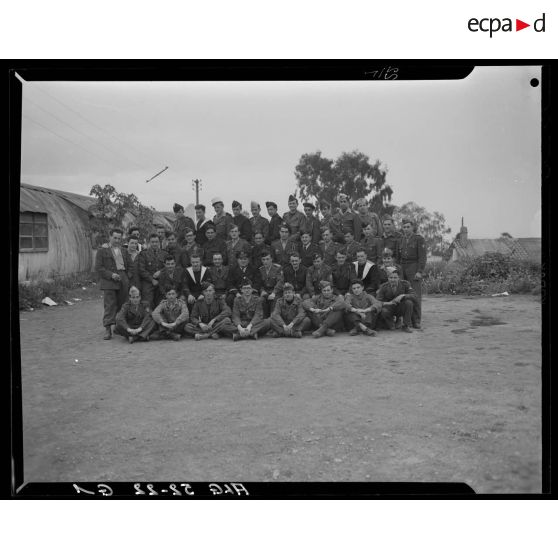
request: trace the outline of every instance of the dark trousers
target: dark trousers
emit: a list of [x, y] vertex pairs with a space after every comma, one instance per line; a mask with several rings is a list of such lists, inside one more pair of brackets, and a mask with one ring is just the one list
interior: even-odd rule
[[274, 309], [276, 300], [277, 300], [277, 294], [274, 299], [270, 300], [269, 301], [267, 296], [262, 297], [262, 306], [264, 318], [269, 318]]
[[[143, 339], [144, 339], [152, 333], [156, 328], [156, 323], [151, 319], [148, 325], [141, 333], [136, 336]], [[124, 327], [117, 325], [114, 330], [114, 333], [124, 336], [126, 339], [130, 337], [130, 335]]]
[[412, 317], [413, 309], [416, 305], [411, 300], [407, 299], [400, 302], [396, 305], [383, 306], [381, 310], [381, 315], [385, 324], [388, 329], [394, 329], [393, 316], [399, 317], [402, 316], [404, 325], [410, 327]]
[[[253, 324], [251, 332], [253, 334], [264, 335], [269, 330], [270, 326], [270, 319], [264, 319]], [[230, 324], [225, 326], [222, 331], [223, 332], [231, 336], [235, 333], [238, 333], [238, 328], [234, 323], [230, 322]], [[241, 327], [247, 327], [250, 322], [248, 321], [241, 321]]]
[[171, 328], [167, 328], [157, 323], [157, 328], [156, 332], [160, 338], [169, 338], [171, 333], [176, 333], [180, 334], [184, 333], [185, 327], [185, 323], [181, 323]]
[[151, 282], [141, 280], [141, 298], [143, 302], [147, 303], [150, 310], [153, 310], [159, 302], [159, 290], [158, 286], [154, 286]]
[[352, 312], [345, 312], [345, 319], [346, 327], [350, 329], [357, 328], [359, 323], [363, 324], [367, 327], [371, 329], [375, 329], [378, 314], [375, 308], [371, 312], [367, 312], [364, 318], [359, 314]]
[[229, 317], [226, 317], [221, 320], [214, 323], [212, 327], [207, 331], [202, 331], [200, 327], [191, 323], [187, 323], [184, 327], [184, 331], [187, 335], [194, 336], [197, 334], [205, 334], [224, 333], [225, 328], [233, 324], [232, 323]]
[[312, 324], [316, 329], [321, 328], [330, 329], [334, 329], [337, 331], [343, 331], [343, 312], [340, 310], [333, 310], [325, 314], [310, 313], [310, 319]]
[[[291, 331], [298, 331], [302, 332], [311, 329], [311, 320], [306, 316], [300, 323], [294, 326]], [[273, 330], [279, 334], [284, 335], [283, 324], [276, 319], [272, 317], [270, 320], [270, 325]]]
[[121, 278], [121, 289], [107, 289], [103, 290], [104, 305], [103, 326], [107, 327], [115, 324], [116, 315], [128, 297], [128, 278], [125, 272], [121, 271], [119, 274]]
[[421, 321], [422, 287], [422, 279], [419, 280], [413, 279], [418, 269], [418, 263], [407, 263], [405, 264], [401, 264], [402, 272], [402, 278], [410, 282], [411, 286], [415, 292], [417, 302], [414, 306], [411, 318], [413, 324], [419, 325]]

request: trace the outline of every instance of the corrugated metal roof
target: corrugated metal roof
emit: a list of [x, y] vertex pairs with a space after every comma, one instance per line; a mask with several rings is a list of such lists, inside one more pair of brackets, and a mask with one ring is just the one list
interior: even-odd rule
[[95, 198], [79, 194], [52, 189], [30, 185], [22, 182], [20, 191], [28, 190], [40, 192], [47, 194], [60, 196], [82, 209], [88, 212], [90, 207], [96, 203]]

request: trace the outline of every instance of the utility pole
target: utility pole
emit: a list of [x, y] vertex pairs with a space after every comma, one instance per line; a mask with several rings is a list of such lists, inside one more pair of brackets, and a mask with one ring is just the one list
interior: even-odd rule
[[196, 205], [200, 204], [199, 203], [199, 192], [202, 188], [202, 183], [201, 179], [193, 179], [192, 182], [192, 189], [195, 190], [196, 194]]

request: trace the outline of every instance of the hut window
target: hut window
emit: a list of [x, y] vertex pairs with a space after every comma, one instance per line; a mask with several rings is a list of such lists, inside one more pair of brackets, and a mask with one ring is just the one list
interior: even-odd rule
[[48, 251], [48, 227], [47, 214], [42, 213], [20, 212], [19, 239], [19, 245], [20, 251]]

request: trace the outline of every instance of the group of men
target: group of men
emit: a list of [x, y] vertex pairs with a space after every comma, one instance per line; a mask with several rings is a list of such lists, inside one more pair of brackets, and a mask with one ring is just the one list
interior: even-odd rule
[[421, 324], [421, 281], [426, 259], [424, 239], [414, 231], [414, 224], [409, 220], [402, 221], [402, 232], [397, 231], [390, 215], [381, 220], [369, 210], [366, 200], [357, 200], [358, 212], [351, 210], [347, 195], [338, 196], [339, 208], [334, 211], [329, 203], [320, 204], [322, 219], [317, 218], [315, 204], [304, 202], [304, 214], [298, 210], [298, 200], [292, 195], [288, 199], [289, 211], [279, 217], [276, 202], [265, 202], [269, 219], [262, 217], [259, 203], [251, 202], [251, 219], [242, 214], [242, 204], [234, 200], [231, 214], [226, 213], [221, 198], [212, 199], [215, 216], [208, 220], [204, 204], [195, 205], [196, 221], [187, 217], [181, 204], [174, 204], [175, 219], [173, 230], [153, 232], [142, 246], [137, 229], [129, 229], [127, 246], [122, 244], [122, 229], [112, 229], [109, 242], [97, 251], [96, 266], [104, 296], [105, 339], [112, 339], [113, 329], [131, 342], [160, 338], [180, 339], [186, 335], [198, 340], [229, 335], [235, 340], [246, 338], [256, 339], [266, 334], [299, 338], [308, 330], [317, 338], [347, 329], [352, 336], [361, 333], [372, 336], [382, 327], [410, 332]]

